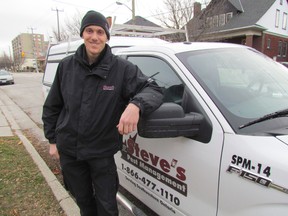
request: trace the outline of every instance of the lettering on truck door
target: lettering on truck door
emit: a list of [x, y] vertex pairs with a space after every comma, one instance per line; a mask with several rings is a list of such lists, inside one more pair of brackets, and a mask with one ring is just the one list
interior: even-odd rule
[[160, 215], [201, 215], [209, 216], [216, 215], [217, 207], [218, 177], [221, 151], [223, 139], [223, 134], [222, 130], [216, 121], [207, 117], [213, 115], [205, 113], [203, 106], [204, 102], [199, 103], [200, 96], [195, 91], [191, 91], [192, 87], [191, 83], [182, 75], [180, 75], [181, 71], [175, 71], [176, 66], [173, 61], [164, 61], [165, 56], [156, 57], [141, 55], [127, 56], [128, 60], [137, 65], [146, 76], [151, 76], [164, 91], [164, 102], [169, 102], [176, 103], [182, 106], [186, 113], [193, 112], [201, 112], [206, 118], [207, 129], [204, 135], [197, 140], [185, 137], [149, 139], [140, 137], [137, 133], [123, 138], [123, 150], [116, 155], [116, 158], [121, 184], [142, 201]]

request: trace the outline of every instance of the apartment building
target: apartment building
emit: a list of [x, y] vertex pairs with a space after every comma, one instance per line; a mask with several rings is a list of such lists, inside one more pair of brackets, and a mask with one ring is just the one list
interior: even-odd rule
[[[15, 37], [12, 41], [12, 48], [13, 52], [14, 62], [16, 69], [20, 71], [29, 70], [34, 70], [38, 69], [39, 71], [43, 70], [44, 65], [45, 61], [45, 58], [48, 47], [48, 42], [44, 40], [44, 35], [42, 34], [38, 34], [22, 33]], [[36, 64], [37, 61], [37, 66]]]

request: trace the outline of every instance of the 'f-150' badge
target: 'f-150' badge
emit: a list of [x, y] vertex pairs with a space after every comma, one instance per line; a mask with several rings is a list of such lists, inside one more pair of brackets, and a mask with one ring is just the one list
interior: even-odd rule
[[272, 180], [266, 177], [261, 176], [248, 170], [241, 168], [232, 164], [228, 166], [227, 172], [232, 173], [238, 174], [241, 177], [256, 183], [261, 185], [267, 187], [273, 188], [285, 193], [288, 194], [288, 189], [281, 186], [273, 183]]

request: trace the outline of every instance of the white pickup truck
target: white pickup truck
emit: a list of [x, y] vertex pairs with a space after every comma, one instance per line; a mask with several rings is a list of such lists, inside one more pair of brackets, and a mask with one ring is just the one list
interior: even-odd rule
[[[234, 44], [218, 43], [161, 43], [147, 46], [135, 46], [118, 50], [117, 55], [127, 59], [137, 65], [147, 75], [153, 78], [164, 90], [164, 104], [147, 118], [140, 121], [137, 132], [123, 138], [123, 149], [115, 155], [121, 185], [159, 215], [168, 216], [188, 215], [207, 216], [268, 216], [272, 215], [283, 216], [288, 216], [288, 69], [251, 48]], [[43, 82], [45, 86], [45, 76], [56, 71], [49, 71], [49, 54], [48, 63]]]

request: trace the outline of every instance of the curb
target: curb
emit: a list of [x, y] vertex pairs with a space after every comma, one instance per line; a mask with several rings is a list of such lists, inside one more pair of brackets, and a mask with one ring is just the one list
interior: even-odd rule
[[42, 130], [12, 101], [2, 90], [0, 102], [0, 108], [9, 123], [12, 130], [19, 138], [23, 143], [23, 144], [35, 163], [38, 167], [45, 179], [52, 191], [55, 197], [66, 214], [68, 216], [80, 216], [80, 212], [78, 207], [75, 202], [68, 193], [44, 161], [40, 156], [28, 139], [24, 136], [19, 125], [23, 124], [25, 118], [25, 123], [28, 119], [29, 123], [29, 129], [33, 129], [37, 136], [42, 138], [42, 140], [44, 139]]

